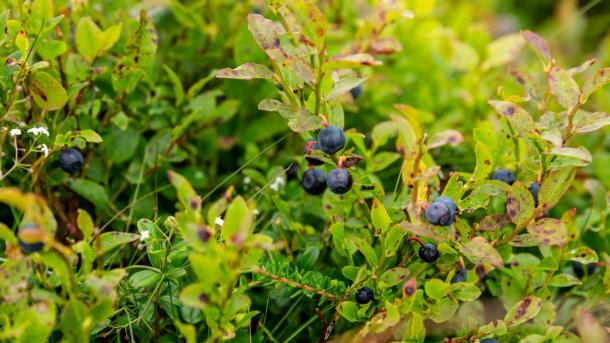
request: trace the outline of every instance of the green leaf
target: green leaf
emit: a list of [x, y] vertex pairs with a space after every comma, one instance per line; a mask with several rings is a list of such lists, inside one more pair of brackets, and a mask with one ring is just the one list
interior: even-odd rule
[[168, 77], [172, 83], [174, 92], [176, 106], [179, 106], [183, 101], [185, 97], [185, 91], [179, 76], [169, 67], [169, 66], [165, 65], [163, 67]]
[[558, 274], [553, 276], [549, 284], [550, 285], [556, 287], [570, 287], [570, 286], [582, 284], [582, 283], [579, 279], [574, 276], [570, 274], [564, 274]]
[[346, 69], [362, 67], [367, 66], [375, 66], [383, 64], [379, 61], [376, 61], [373, 56], [366, 53], [356, 53], [358, 54], [346, 55], [341, 55], [336, 57], [332, 59], [323, 66], [323, 71], [330, 71], [336, 69]]
[[447, 292], [449, 288], [449, 284], [439, 279], [433, 278], [426, 281], [424, 288], [426, 295], [431, 298], [437, 300], [443, 298]]
[[290, 118], [288, 122], [288, 126], [294, 131], [299, 133], [307, 131], [311, 131], [319, 129], [323, 127], [323, 123], [322, 119], [318, 116], [316, 116], [304, 109], [300, 109], [293, 118]]
[[78, 132], [78, 136], [82, 137], [83, 138], [88, 142], [93, 143], [101, 143], [103, 140], [101, 136], [97, 133], [94, 131], [90, 129], [86, 129]]
[[324, 97], [324, 101], [329, 101], [347, 93], [352, 89], [360, 85], [366, 81], [368, 77], [366, 76], [356, 74], [352, 72], [347, 74], [342, 77], [336, 82], [334, 83], [333, 87], [328, 94]]
[[585, 148], [581, 146], [576, 148], [566, 147], [556, 147], [549, 150], [548, 154], [566, 157], [574, 158], [583, 161], [583, 162], [590, 163], [593, 159], [590, 152]]
[[358, 306], [355, 302], [351, 301], [344, 301], [337, 307], [337, 311], [347, 320], [351, 322], [357, 322], [359, 317], [358, 312]]
[[479, 327], [478, 332], [478, 336], [483, 337], [488, 335], [499, 336], [505, 335], [507, 332], [507, 328], [506, 323], [502, 320], [498, 319], [494, 320], [488, 324]]
[[122, 23], [118, 23], [110, 27], [104, 31], [98, 34], [97, 43], [98, 49], [96, 54], [99, 56], [104, 52], [108, 50], [117, 42], [120, 37], [122, 28]]
[[441, 323], [446, 321], [450, 319], [455, 313], [459, 307], [457, 300], [453, 299], [445, 298], [440, 298], [431, 308], [431, 312], [430, 319], [436, 323]]
[[248, 28], [257, 43], [269, 56], [272, 60], [281, 61], [285, 58], [285, 53], [281, 49], [279, 45], [280, 39], [280, 35], [274, 22], [258, 14], [248, 14]]
[[591, 94], [597, 90], [610, 82], [610, 68], [601, 68], [593, 75], [584, 81], [582, 88], [583, 96], [585, 102]]
[[567, 229], [566, 225], [563, 221], [552, 218], [542, 218], [533, 224], [528, 226], [527, 229], [530, 234], [535, 237], [538, 242], [543, 245], [556, 245], [563, 246], [567, 240]]
[[474, 284], [463, 282], [459, 282], [451, 285], [451, 292], [455, 294], [457, 298], [461, 301], [468, 302], [476, 300], [481, 294], [481, 290]]
[[550, 51], [548, 43], [544, 38], [533, 32], [528, 30], [521, 31], [523, 37], [526, 41], [537, 54], [541, 57], [543, 61], [547, 63], [551, 62], [552, 57]]
[[499, 268], [503, 267], [504, 263], [502, 257], [494, 247], [489, 244], [489, 243], [477, 240], [472, 240], [462, 245], [460, 249], [461, 253], [469, 259], [473, 264], [477, 265], [482, 264], [486, 262], [494, 266]]
[[67, 95], [65, 90], [59, 81], [49, 74], [45, 72], [37, 72], [34, 76], [30, 84], [30, 89], [34, 98], [34, 99], [39, 106], [49, 111], [60, 109], [67, 103]]
[[385, 249], [384, 253], [386, 257], [394, 256], [397, 252], [398, 248], [401, 244], [402, 240], [406, 233], [400, 226], [393, 226], [385, 233], [384, 244]]
[[610, 114], [603, 112], [589, 112], [582, 110], [578, 110], [575, 115], [574, 120], [574, 132], [577, 134], [581, 134], [595, 131], [608, 125], [610, 125]]
[[228, 240], [233, 240], [236, 242], [242, 242], [250, 232], [252, 221], [252, 214], [245, 201], [241, 196], [237, 196], [228, 207], [224, 220], [224, 224], [222, 228], [223, 236]]
[[69, 181], [69, 185], [72, 190], [82, 197], [88, 200], [92, 203], [97, 207], [102, 208], [106, 208], [108, 205], [109, 199], [105, 189], [102, 185], [93, 181], [85, 179], [77, 179]]
[[184, 209], [192, 212], [199, 213], [201, 209], [201, 204], [202, 202], [201, 197], [199, 197], [192, 187], [190, 183], [186, 178], [181, 175], [177, 173], [172, 171], [168, 171], [167, 174], [168, 179], [175, 189], [178, 195], [178, 198]]
[[149, 288], [156, 285], [162, 278], [161, 274], [153, 270], [145, 269], [135, 273], [130, 277], [129, 281], [132, 287], [136, 288]]
[[374, 199], [373, 202], [371, 212], [371, 218], [373, 225], [375, 228], [375, 235], [380, 236], [384, 234], [389, 227], [391, 223], [391, 219], [389, 216], [385, 207], [378, 199]]
[[524, 38], [518, 33], [511, 34], [500, 37], [487, 45], [486, 49], [487, 53], [487, 57], [482, 66], [483, 69], [488, 69], [504, 65], [515, 58], [525, 43]]
[[309, 0], [294, 0], [287, 3], [291, 8], [293, 13], [297, 18], [302, 27], [303, 31], [302, 33], [306, 35], [317, 47], [321, 47], [323, 45], [326, 32], [329, 26], [325, 15]]
[[508, 327], [514, 327], [523, 323], [535, 317], [540, 311], [542, 307], [542, 301], [537, 297], [532, 295], [527, 297], [516, 304], [509, 310], [504, 319]]
[[428, 149], [432, 149], [440, 147], [449, 144], [452, 146], [456, 146], [463, 142], [463, 138], [462, 134], [458, 131], [449, 129], [449, 130], [440, 131], [432, 135], [428, 141]]
[[97, 243], [93, 245], [99, 250], [96, 251], [99, 256], [113, 249], [131, 242], [138, 240], [140, 237], [140, 235], [131, 233], [121, 232], [112, 231], [103, 233], [98, 237], [100, 243], [98, 247]]
[[552, 208], [569, 188], [575, 176], [576, 172], [576, 168], [565, 168], [550, 172], [548, 176], [543, 179], [539, 195], [539, 202], [547, 209]]
[[86, 242], [87, 241], [91, 238], [94, 228], [94, 224], [92, 219], [87, 211], [80, 209], [78, 209], [77, 223], [78, 227], [81, 231], [83, 234], [83, 238]]
[[566, 255], [568, 259], [584, 264], [594, 263], [598, 262], [598, 257], [596, 252], [592, 249], [588, 247], [580, 247], [569, 251]]
[[525, 187], [521, 182], [517, 181], [512, 186], [506, 201], [506, 207], [509, 218], [514, 224], [519, 225], [523, 224], [528, 221], [534, 212], [534, 200], [528, 188]]
[[253, 63], [247, 63], [239, 66], [233, 69], [229, 68], [225, 68], [220, 70], [216, 73], [216, 77], [218, 78], [239, 79], [243, 80], [260, 79], [273, 79], [274, 73], [264, 65]]
[[76, 31], [76, 44], [78, 51], [83, 57], [86, 61], [91, 62], [95, 59], [99, 50], [99, 44], [98, 39], [101, 34], [101, 31], [97, 25], [93, 21], [90, 17], [81, 17], [77, 26]]
[[530, 114], [525, 110], [516, 104], [508, 101], [499, 101], [491, 100], [488, 102], [498, 113], [507, 118], [507, 119], [520, 136], [526, 137], [535, 129], [535, 124]]
[[14, 234], [11, 229], [7, 227], [4, 223], [0, 223], [0, 240], [5, 241], [14, 245], [18, 243], [17, 237]]
[[352, 241], [356, 246], [358, 250], [362, 253], [367, 261], [371, 267], [376, 267], [378, 262], [378, 259], [377, 255], [374, 250], [367, 242], [360, 238], [356, 237], [352, 237]]
[[575, 106], [579, 103], [580, 94], [580, 90], [577, 84], [567, 71], [554, 65], [548, 74], [548, 76], [550, 91], [555, 97], [561, 106], [562, 105], [565, 109], [569, 109]]
[[405, 268], [401, 267], [395, 267], [386, 271], [379, 277], [380, 287], [385, 288], [392, 287], [406, 280], [409, 274], [409, 270]]
[[473, 182], [477, 183], [487, 178], [492, 169], [492, 157], [490, 152], [488, 148], [484, 144], [477, 142], [475, 146], [476, 163], [475, 168], [473, 172], [472, 177]]

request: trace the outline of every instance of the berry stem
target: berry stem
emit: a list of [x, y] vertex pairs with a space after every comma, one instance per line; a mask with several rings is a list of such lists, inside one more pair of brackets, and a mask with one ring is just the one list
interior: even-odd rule
[[413, 236], [409, 238], [409, 240], [414, 241], [416, 241], [420, 246], [424, 246], [422, 245], [424, 244], [422, 240], [416, 236]]
[[311, 152], [311, 147], [318, 142], [315, 141], [313, 140], [306, 142], [306, 153], [308, 156]]
[[322, 119], [323, 123], [324, 128], [325, 127], [328, 127], [330, 125], [328, 120], [325, 115], [321, 114], [318, 114], [318, 116]]

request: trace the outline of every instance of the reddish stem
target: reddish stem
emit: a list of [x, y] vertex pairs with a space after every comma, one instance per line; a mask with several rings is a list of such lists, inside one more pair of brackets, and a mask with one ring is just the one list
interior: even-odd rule
[[306, 142], [306, 154], [310, 154], [311, 152], [311, 147], [318, 142], [315, 141], [313, 140]]
[[323, 114], [319, 114], [319, 116], [322, 120], [323, 121], [323, 125], [324, 127], [328, 127], [330, 125], [327, 119]]
[[409, 238], [409, 240], [416, 241], [420, 246], [424, 246], [422, 245], [424, 244], [422, 240], [416, 236], [413, 236]]

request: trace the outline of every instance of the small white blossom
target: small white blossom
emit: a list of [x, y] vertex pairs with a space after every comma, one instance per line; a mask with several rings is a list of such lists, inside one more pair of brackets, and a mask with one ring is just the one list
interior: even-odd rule
[[277, 192], [285, 183], [285, 181], [282, 177], [278, 176], [269, 187], [273, 190]]
[[245, 178], [244, 176], [243, 183], [247, 185], [248, 184], [250, 184], [251, 180], [251, 178], [247, 176]]
[[47, 136], [49, 136], [49, 133], [47, 129], [43, 127], [33, 127], [29, 129], [28, 130], [27, 132], [32, 134], [35, 136], [39, 136], [37, 135], [43, 134]]
[[49, 150], [46, 144], [42, 144], [37, 146], [37, 149], [39, 149], [39, 151], [43, 153], [45, 157], [48, 157], [49, 153]]
[[144, 241], [149, 238], [150, 234], [150, 231], [142, 231], [140, 237], [140, 241]]
[[220, 227], [222, 227], [224, 225], [224, 221], [221, 217], [217, 217], [215, 220], [215, 224], [219, 226]]
[[260, 212], [256, 207], [253, 211], [253, 214], [256, 216], [260, 214]]
[[17, 128], [14, 128], [9, 131], [9, 136], [13, 137], [18, 136], [22, 134], [21, 130]]

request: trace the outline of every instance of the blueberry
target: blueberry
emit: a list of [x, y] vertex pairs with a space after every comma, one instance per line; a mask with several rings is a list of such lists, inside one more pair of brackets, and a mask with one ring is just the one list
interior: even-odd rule
[[329, 172], [327, 179], [327, 185], [330, 190], [334, 193], [339, 194], [343, 194], [350, 190], [352, 186], [352, 177], [350, 173], [346, 169], [342, 168], [338, 168]]
[[44, 245], [42, 242], [31, 243], [27, 243], [23, 241], [20, 239], [18, 239], [18, 242], [21, 249], [24, 254], [30, 254], [36, 252], [37, 252], [43, 249]]
[[320, 148], [324, 153], [330, 154], [334, 154], [340, 150], [345, 146], [346, 141], [346, 137], [342, 129], [332, 125], [322, 129], [318, 135], [318, 139], [317, 141]]
[[516, 178], [513, 172], [507, 169], [496, 169], [492, 175], [491, 178], [493, 180], [497, 180], [505, 183], [509, 185], [512, 185], [516, 180]]
[[302, 186], [304, 190], [308, 193], [312, 195], [318, 195], [324, 192], [326, 188], [327, 183], [326, 182], [326, 178], [323, 172], [319, 169], [308, 169], [304, 174], [302, 180]]
[[420, 248], [418, 252], [419, 257], [424, 261], [430, 263], [431, 263], [437, 260], [440, 256], [439, 252], [435, 244], [433, 243], [424, 243]]
[[353, 98], [356, 99], [360, 97], [363, 91], [363, 87], [362, 85], [358, 85], [357, 87], [351, 89], [350, 92]]
[[467, 270], [461, 269], [455, 274], [451, 280], [452, 285], [454, 283], [465, 282], [467, 279]]
[[585, 265], [579, 262], [575, 261], [573, 261], [572, 267], [575, 275], [579, 278], [581, 278], [586, 275], [590, 275], [596, 270], [596, 266], [594, 263], [586, 264], [586, 268], [585, 269]]
[[84, 158], [80, 151], [74, 148], [70, 148], [61, 152], [59, 158], [59, 162], [61, 169], [68, 173], [75, 173], [79, 171], [82, 167], [84, 163]]
[[449, 197], [445, 196], [440, 196], [433, 200], [433, 203], [440, 203], [445, 204], [449, 208], [452, 215], [454, 217], [456, 213], [458, 208], [457, 205], [453, 199]]
[[374, 296], [373, 292], [370, 288], [366, 287], [363, 287], [359, 289], [355, 295], [355, 299], [357, 303], [362, 304], [366, 304], [373, 300]]
[[298, 176], [299, 166], [296, 162], [291, 162], [291, 163], [288, 167], [286, 172], [287, 180], [290, 180], [297, 179]]
[[[318, 144], [317, 143], [316, 144], [314, 139], [307, 139], [309, 140], [305, 143], [304, 150], [305, 157], [308, 162], [313, 165], [321, 165], [325, 162], [321, 160], [311, 156], [308, 156], [310, 151], [316, 150], [320, 149]], [[309, 152], [308, 149], [308, 145], [309, 147]]]
[[28, 254], [36, 252], [42, 250], [44, 246], [44, 243], [40, 241], [40, 229], [38, 225], [30, 223], [23, 223], [19, 229], [18, 238], [18, 243], [23, 253]]
[[538, 207], [539, 203], [539, 193], [541, 186], [541, 184], [536, 182], [532, 182], [529, 189], [531, 194], [532, 194], [535, 204], [536, 207]]
[[444, 203], [440, 202], [435, 202], [430, 205], [425, 211], [425, 216], [428, 222], [434, 225], [446, 226], [451, 224], [454, 222], [455, 216], [452, 212], [449, 206]]
[[480, 340], [480, 343], [500, 343], [497, 339], [491, 338], [488, 338]]

